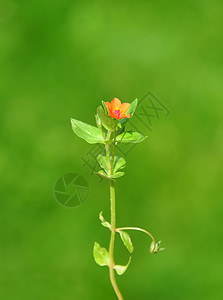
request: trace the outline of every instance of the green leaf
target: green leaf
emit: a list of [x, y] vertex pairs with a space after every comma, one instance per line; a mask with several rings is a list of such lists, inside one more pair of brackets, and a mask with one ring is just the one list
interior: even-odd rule
[[109, 179], [108, 173], [107, 175], [104, 170], [99, 170], [101, 171], [95, 172], [94, 173], [99, 175], [103, 177], [104, 178]]
[[157, 252], [165, 250], [165, 248], [160, 248], [160, 245], [162, 241], [160, 241], [155, 244], [154, 245], [154, 241], [152, 241], [150, 248], [150, 253], [159, 253]]
[[98, 143], [103, 143], [104, 145], [104, 142], [102, 134], [101, 129], [78, 120], [71, 118], [71, 122], [72, 128], [75, 134], [86, 141], [91, 144]]
[[99, 170], [98, 172], [94, 172], [96, 173], [103, 176], [107, 177], [108, 176], [105, 172], [104, 170]]
[[124, 132], [116, 137], [116, 141], [118, 142], [125, 143], [139, 143], [143, 141], [148, 137], [143, 135], [140, 133], [131, 131], [127, 131], [125, 132]]
[[106, 114], [108, 114], [108, 110], [106, 105], [104, 101], [102, 101], [102, 106]]
[[109, 266], [110, 262], [109, 255], [108, 251], [106, 249], [101, 247], [96, 241], [94, 244], [93, 255], [96, 263], [101, 266], [107, 266], [105, 265]]
[[99, 215], [99, 220], [100, 218], [101, 224], [105, 227], [106, 227], [110, 229], [111, 228], [111, 224], [105, 220], [102, 214], [102, 210]]
[[138, 99], [136, 98], [135, 100], [131, 102], [129, 109], [127, 112], [128, 113], [132, 114], [131, 115], [131, 117], [132, 117], [137, 107], [138, 103]]
[[95, 173], [105, 177], [108, 177], [108, 173], [107, 175], [104, 170], [99, 170], [101, 171], [95, 172]]
[[[114, 158], [113, 171], [113, 175], [110, 177], [116, 177], [116, 178], [124, 175], [124, 172], [117, 172], [120, 170], [126, 167], [126, 163], [125, 159], [121, 157], [115, 156]], [[109, 170], [110, 166], [108, 161], [107, 160], [107, 156], [105, 155], [99, 154], [97, 158], [98, 161], [102, 169], [103, 168], [107, 174], [109, 174]]]
[[97, 158], [97, 160], [99, 163], [102, 169], [103, 168], [107, 174], [109, 174], [109, 164], [107, 160], [107, 157], [105, 155], [99, 154]]
[[125, 168], [126, 166], [126, 162], [124, 158], [123, 157], [115, 156], [114, 158], [113, 173], [115, 173], [121, 169]]
[[114, 268], [116, 271], [118, 275], [120, 275], [124, 274], [130, 264], [131, 260], [131, 257], [130, 257], [128, 262], [127, 265], [123, 266], [124, 265], [116, 265]]
[[104, 170], [101, 170], [97, 172], [93, 172], [95, 173], [103, 177], [103, 178], [115, 180], [113, 179], [116, 178], [120, 177], [124, 175], [124, 172], [117, 172], [117, 173], [113, 175], [108, 175], [107, 172], [106, 174]]
[[116, 123], [115, 119], [111, 118], [108, 114], [106, 114], [101, 106], [100, 105], [97, 109], [97, 113], [100, 119], [102, 124], [106, 129], [110, 131], [114, 131], [115, 127], [116, 127]]
[[121, 238], [124, 244], [130, 253], [132, 253], [134, 250], [134, 248], [129, 234], [123, 231], [119, 231], [120, 235]]
[[[131, 116], [130, 118], [132, 118], [137, 107], [138, 101], [137, 97], [135, 100], [131, 102], [129, 109], [127, 112], [128, 114], [129, 112]], [[118, 127], [119, 127], [123, 128], [129, 120], [129, 118], [124, 118], [122, 119], [118, 122]]]
[[[104, 170], [101, 170], [97, 172], [93, 172], [99, 175], [104, 178], [114, 180], [114, 178], [116, 178], [114, 175], [109, 175], [104, 172]], [[124, 175], [124, 173], [125, 172], [120, 172], [123, 173], [123, 174], [118, 174], [118, 176], [116, 177], [120, 177]]]
[[126, 174], [123, 172], [116, 172], [116, 173], [108, 177], [115, 179], [116, 178], [118, 178], [123, 176]]

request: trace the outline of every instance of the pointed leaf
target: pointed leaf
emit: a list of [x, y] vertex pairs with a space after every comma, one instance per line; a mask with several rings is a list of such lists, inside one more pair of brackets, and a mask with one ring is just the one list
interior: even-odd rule
[[137, 98], [131, 102], [129, 109], [127, 112], [128, 113], [132, 114], [131, 115], [131, 118], [135, 112], [136, 109], [138, 104], [138, 99]]
[[[94, 173], [99, 175], [103, 177], [104, 178], [114, 180], [114, 178], [117, 178], [115, 177], [116, 175], [117, 174], [112, 175], [108, 175], [107, 172], [106, 174], [104, 170], [99, 170], [101, 171], [95, 172]], [[120, 177], [124, 175], [124, 172], [118, 172], [117, 175], [117, 177]], [[118, 174], [118, 173], [122, 173], [123, 174]]]
[[108, 251], [104, 248], [102, 248], [96, 241], [94, 244], [93, 255], [96, 263], [101, 266], [105, 266], [105, 265], [109, 266], [110, 262], [109, 255]]
[[101, 171], [95, 172], [95, 173], [103, 177], [108, 178], [108, 176], [105, 172], [104, 170], [99, 170]]
[[134, 248], [129, 234], [124, 231], [119, 231], [120, 235], [121, 238], [124, 244], [130, 253], [132, 253], [134, 250]]
[[100, 218], [101, 224], [105, 227], [106, 227], [110, 229], [111, 228], [111, 224], [105, 220], [102, 214], [102, 210], [99, 215], [99, 220]]
[[125, 143], [139, 143], [143, 141], [148, 137], [143, 135], [140, 133], [131, 131], [127, 131], [125, 132], [124, 132], [116, 137], [116, 141], [118, 142]]
[[121, 169], [125, 168], [126, 164], [126, 162], [124, 158], [122, 157], [115, 156], [114, 158], [113, 173], [115, 173]]
[[[131, 117], [130, 118], [132, 118], [137, 107], [138, 101], [137, 97], [135, 100], [131, 102], [129, 109], [127, 112], [128, 114], [129, 112]], [[124, 118], [125, 119], [121, 119], [118, 123], [118, 127], [119, 127], [123, 128], [129, 120], [129, 118]]]
[[108, 163], [106, 155], [99, 154], [97, 158], [97, 160], [99, 163], [102, 169], [103, 168], [107, 174], [109, 174], [109, 163]]
[[116, 172], [116, 173], [108, 177], [113, 178], [118, 178], [123, 176], [126, 174], [123, 172]]
[[106, 129], [110, 131], [114, 131], [115, 127], [116, 127], [116, 123], [115, 119], [111, 118], [108, 114], [106, 114], [101, 106], [100, 105], [97, 109], [97, 113], [100, 119], [102, 124]]
[[86, 141], [91, 144], [98, 143], [104, 143], [103, 137], [102, 134], [101, 129], [100, 129], [96, 127], [80, 121], [75, 119], [71, 118], [71, 122], [72, 128], [75, 134]]
[[[121, 157], [115, 156], [114, 159], [113, 171], [113, 175], [110, 177], [116, 177], [116, 178], [124, 175], [124, 172], [117, 172], [120, 170], [126, 167], [126, 163], [125, 159]], [[105, 171], [108, 175], [109, 173], [110, 166], [108, 161], [107, 160], [107, 156], [105, 155], [99, 154], [97, 158], [98, 161], [100, 165]]]
[[123, 266], [124, 265], [116, 265], [114, 268], [116, 271], [118, 275], [120, 275], [124, 274], [130, 264], [131, 260], [131, 257], [130, 257], [128, 262], [127, 265]]

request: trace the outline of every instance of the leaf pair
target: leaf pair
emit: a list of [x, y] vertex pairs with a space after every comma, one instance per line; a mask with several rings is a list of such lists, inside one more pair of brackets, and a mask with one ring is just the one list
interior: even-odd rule
[[[131, 240], [130, 235], [126, 232], [122, 230], [117, 230], [117, 231], [120, 235], [121, 239], [123, 242], [123, 243], [129, 252], [132, 253], [134, 250], [133, 244]], [[108, 228], [111, 229], [111, 224], [105, 220], [105, 219], [102, 214], [102, 210], [99, 215], [99, 220], [100, 218], [101, 223], [103, 226]]]
[[[91, 144], [100, 143], [105, 144], [101, 129], [83, 122], [75, 119], [71, 118], [71, 123], [73, 132], [79, 137]], [[141, 134], [137, 132], [130, 131], [126, 131], [117, 136], [116, 139], [117, 142], [126, 143], [139, 143], [146, 139], [146, 137]]]
[[[93, 255], [96, 263], [100, 266], [110, 266], [110, 260], [109, 253], [106, 248], [101, 247], [99, 243], [95, 242], [94, 244]], [[131, 261], [131, 257], [130, 256], [128, 263], [125, 265], [115, 265], [114, 268], [116, 271], [118, 275], [120, 275], [124, 274], [128, 267]]]
[[107, 156], [100, 154], [99, 154], [97, 158], [98, 161], [100, 165], [103, 170], [101, 170], [97, 173], [108, 178], [114, 179], [123, 176], [125, 173], [119, 170], [125, 168], [126, 164], [126, 162], [124, 158], [116, 156], [114, 156], [113, 166], [112, 167], [111, 162], [112, 160], [110, 156], [110, 161], [108, 161]]

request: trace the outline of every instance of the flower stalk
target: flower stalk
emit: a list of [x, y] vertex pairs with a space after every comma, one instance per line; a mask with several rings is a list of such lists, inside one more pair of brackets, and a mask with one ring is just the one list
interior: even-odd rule
[[[124, 245], [131, 254], [134, 250], [134, 248], [130, 236], [126, 231], [131, 230], [142, 231], [152, 238], [152, 242], [150, 249], [150, 253], [156, 253], [165, 248], [160, 248], [160, 240], [157, 244], [152, 234], [146, 230], [138, 227], [124, 227], [116, 228], [116, 210], [115, 187], [115, 180], [124, 175], [125, 173], [121, 170], [126, 166], [126, 162], [124, 158], [115, 155], [116, 143], [141, 143], [146, 137], [137, 132], [129, 131], [125, 131], [125, 127], [128, 121], [133, 115], [137, 106], [138, 100], [136, 99], [131, 103], [121, 103], [120, 99], [115, 98], [110, 102], [112, 103], [102, 101], [102, 106], [97, 107], [96, 121], [97, 127], [92, 126], [75, 119], [71, 119], [72, 128], [75, 134], [91, 144], [99, 143], [105, 145], [105, 154], [99, 154], [97, 158], [99, 164], [101, 168], [98, 172], [94, 172], [107, 179], [108, 178], [110, 190], [110, 209], [111, 219], [110, 223], [105, 220], [101, 212], [99, 216], [102, 225], [110, 230], [110, 237], [109, 250], [103, 248], [95, 241], [93, 253], [96, 263], [101, 266], [107, 266], [109, 269], [109, 275], [112, 286], [118, 299], [119, 300], [124, 300], [124, 299], [118, 287], [115, 276], [115, 270], [118, 275], [124, 274], [128, 267], [131, 261], [131, 257], [126, 265], [116, 265], [114, 255], [116, 233], [119, 235]], [[105, 128], [107, 133], [103, 132]]]

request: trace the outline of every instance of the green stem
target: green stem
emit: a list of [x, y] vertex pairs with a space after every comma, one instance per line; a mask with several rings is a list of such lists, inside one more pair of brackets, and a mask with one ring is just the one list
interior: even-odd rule
[[115, 277], [114, 268], [115, 264], [114, 259], [114, 247], [116, 228], [116, 221], [115, 202], [115, 192], [114, 181], [110, 180], [110, 201], [111, 207], [110, 205], [111, 211], [111, 234], [109, 250], [110, 264], [109, 268], [110, 278], [111, 283], [117, 296], [119, 300], [123, 300], [123, 297], [117, 285]]
[[[109, 253], [110, 263], [109, 268], [110, 280], [114, 290], [119, 300], [124, 300], [116, 282], [114, 270], [115, 263], [114, 258], [114, 247], [116, 228], [116, 219], [115, 198], [115, 189], [114, 182], [113, 180], [109, 180], [110, 186], [110, 200], [111, 220], [111, 233], [109, 249]], [[106, 151], [107, 160], [110, 167], [109, 166], [110, 172], [109, 173], [111, 176], [113, 172], [113, 168], [115, 149], [115, 137], [116, 133], [114, 133], [114, 146], [112, 156], [112, 158], [110, 158], [110, 145], [108, 144], [105, 145]], [[108, 131], [107, 138], [107, 140], [109, 140], [111, 135], [111, 131]]]

